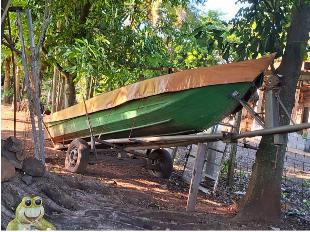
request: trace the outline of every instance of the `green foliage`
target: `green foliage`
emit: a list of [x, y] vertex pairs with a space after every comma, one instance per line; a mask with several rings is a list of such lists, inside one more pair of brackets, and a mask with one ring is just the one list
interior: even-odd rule
[[281, 192], [281, 198], [283, 199], [287, 199], [288, 197], [288, 193], [286, 192]]
[[308, 199], [304, 199], [303, 202], [305, 206], [309, 209], [310, 209], [310, 200]]
[[234, 26], [232, 31], [240, 38], [240, 42], [235, 45], [235, 50], [238, 55], [238, 59], [255, 58], [267, 53], [277, 52], [277, 57], [283, 56], [285, 45], [287, 38], [287, 34], [290, 24], [292, 9], [298, 6], [299, 1], [287, 0], [280, 0], [276, 1], [272, 0], [263, 0], [259, 1], [255, 0], [238, 0], [242, 3], [246, 3], [246, 6], [240, 9], [233, 21]]
[[106, 57], [104, 46], [110, 43], [104, 38], [101, 41], [96, 39], [92, 45], [89, 41], [85, 39], [76, 39], [74, 44], [70, 46], [66, 45], [59, 47], [63, 54], [61, 54], [64, 58], [68, 64], [74, 64], [64, 69], [68, 72], [76, 74], [75, 82], [78, 82], [82, 77], [86, 76], [91, 76], [97, 78], [104, 74], [105, 69], [104, 71], [103, 67], [107, 65], [106, 61], [107, 55]]
[[304, 180], [304, 184], [306, 188], [310, 188], [310, 180], [306, 180], [308, 179]]
[[[48, 50], [48, 54], [54, 58], [65, 70], [75, 76], [75, 83], [84, 83], [91, 77], [96, 79], [96, 89], [98, 93], [109, 90], [147, 78], [166, 73], [169, 67], [183, 69], [222, 63], [228, 61], [231, 45], [237, 40], [236, 35], [229, 35], [229, 25], [221, 20], [218, 12], [211, 12], [206, 16], [198, 15], [196, 9], [188, 5], [186, 1], [158, 1], [156, 6], [150, 1], [143, 2], [133, 1], [75, 1], [71, 0], [72, 4], [60, 1], [52, 3], [53, 20], [44, 45]], [[43, 6], [38, 6], [34, 9], [38, 11], [43, 11]], [[40, 5], [39, 1], [33, 5]]]
[[229, 165], [229, 160], [224, 160], [221, 171], [221, 173], [228, 173]]
[[[48, 7], [52, 17], [43, 47], [47, 52], [47, 56], [40, 56], [45, 59], [41, 62], [48, 67], [44, 71], [44, 89], [48, 89], [49, 84], [53, 74], [53, 67], [56, 63], [72, 76], [78, 93], [84, 94], [86, 85], [90, 80], [94, 80], [96, 93], [108, 91], [137, 81], [168, 73], [169, 68], [184, 69], [207, 66], [234, 60], [237, 56], [233, 50], [236, 43], [241, 42], [236, 33], [230, 33], [231, 26], [222, 20], [220, 14], [215, 11], [211, 11], [206, 15], [201, 14], [195, 7], [195, 3], [188, 0], [160, 1], [134, 1], [130, 0], [122, 1], [107, 0], [103, 1], [93, 0], [61, 0], [59, 1], [50, 1]], [[39, 0], [28, 1], [22, 0], [15, 0], [14, 5], [22, 5], [32, 10], [36, 42], [38, 39], [46, 8], [46, 2]], [[16, 28], [13, 35], [18, 39], [18, 33]], [[27, 30], [25, 18], [23, 18], [24, 29]], [[9, 54], [5, 53], [1, 55], [5, 57]], [[205, 1], [195, 1], [201, 4]]]

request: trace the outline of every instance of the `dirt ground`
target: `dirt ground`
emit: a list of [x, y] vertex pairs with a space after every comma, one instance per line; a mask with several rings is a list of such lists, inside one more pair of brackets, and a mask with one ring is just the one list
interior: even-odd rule
[[[46, 160], [47, 172], [44, 177], [34, 178], [32, 184], [28, 186], [20, 180], [24, 173], [18, 172], [16, 177], [9, 181], [1, 184], [1, 229], [5, 229], [8, 222], [13, 218], [15, 209], [23, 195], [30, 194], [40, 195], [45, 202], [46, 218], [58, 228], [63, 230], [84, 229], [141, 230], [145, 229], [150, 230], [227, 230], [284, 229], [288, 230], [301, 229], [309, 229], [310, 225], [293, 217], [284, 217], [279, 224], [263, 225], [251, 222], [247, 223], [234, 222], [233, 218], [236, 213], [236, 206], [222, 203], [199, 192], [195, 213], [187, 213], [185, 210], [189, 186], [183, 182], [176, 169], [169, 180], [160, 179], [149, 174], [144, 166], [145, 162], [143, 159], [132, 159], [126, 156], [119, 159], [113, 154], [100, 155], [100, 160], [93, 164], [89, 165], [84, 175], [69, 173], [63, 168], [65, 156], [64, 152], [53, 150], [51, 142], [46, 139], [45, 144], [47, 156]], [[17, 112], [17, 137], [25, 143], [25, 152], [32, 156], [33, 144], [31, 137], [31, 129], [29, 117], [26, 112]], [[13, 135], [13, 113], [10, 106], [2, 106], [1, 111], [2, 118], [1, 123], [2, 139]]]

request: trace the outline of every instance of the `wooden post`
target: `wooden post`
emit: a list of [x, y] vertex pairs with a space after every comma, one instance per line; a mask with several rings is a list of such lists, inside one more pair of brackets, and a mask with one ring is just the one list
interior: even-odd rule
[[[282, 103], [279, 98], [279, 88], [277, 87], [279, 80], [278, 76], [272, 75], [268, 77], [268, 85], [265, 94], [266, 98], [265, 105], [265, 122], [266, 128], [271, 128], [278, 127], [279, 125], [279, 118], [280, 120], [279, 111], [279, 107]], [[274, 144], [278, 145], [285, 144], [285, 136], [278, 134], [274, 134]], [[287, 113], [288, 117], [294, 125], [294, 123], [284, 106], [283, 110]]]
[[272, 89], [268, 89], [265, 93], [266, 98], [265, 105], [266, 114], [265, 117], [265, 122], [266, 128], [271, 128], [279, 126], [279, 109], [274, 93]]
[[205, 157], [207, 149], [207, 147], [205, 144], [201, 143], [199, 143], [198, 146], [197, 156], [196, 158], [192, 176], [190, 187], [189, 194], [187, 202], [187, 206], [186, 210], [187, 212], [191, 212], [195, 210], [196, 201], [197, 199], [198, 189], [201, 181], [203, 168], [204, 164]]
[[[238, 140], [231, 145], [231, 150], [228, 164], [227, 183], [227, 187], [228, 185], [230, 190], [231, 189], [233, 185], [234, 181], [234, 173], [235, 163], [237, 152], [237, 148]], [[242, 117], [242, 110], [241, 110], [235, 115], [235, 119], [233, 131], [235, 133], [239, 133], [240, 126]]]
[[[215, 169], [214, 164], [215, 162], [216, 164], [217, 151], [212, 150], [212, 148], [215, 149], [217, 148], [217, 143], [219, 142], [208, 142], [207, 145], [206, 162], [205, 169], [205, 173], [210, 176], [214, 176]], [[211, 134], [215, 134], [217, 132], [218, 126], [219, 125], [214, 125], [211, 129]]]

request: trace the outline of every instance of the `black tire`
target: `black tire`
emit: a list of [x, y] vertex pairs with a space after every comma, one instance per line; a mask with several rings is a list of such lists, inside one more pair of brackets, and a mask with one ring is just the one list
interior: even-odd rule
[[82, 139], [74, 139], [70, 144], [66, 153], [65, 166], [66, 169], [71, 172], [76, 173], [83, 173], [86, 169], [88, 163], [90, 151], [89, 147], [86, 141]]
[[157, 149], [148, 154], [147, 162], [149, 167], [153, 165], [157, 166], [156, 167], [155, 169], [149, 169], [149, 173], [157, 177], [168, 179], [169, 179], [172, 173], [173, 169], [173, 162], [170, 154], [167, 150], [161, 149]]

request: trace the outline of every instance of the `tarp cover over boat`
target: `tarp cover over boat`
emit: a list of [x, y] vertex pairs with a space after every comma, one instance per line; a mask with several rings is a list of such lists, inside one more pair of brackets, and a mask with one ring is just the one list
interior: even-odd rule
[[[171, 74], [165, 75], [142, 81], [96, 96], [86, 101], [87, 109], [88, 113], [91, 113], [115, 107], [132, 100], [143, 98], [169, 92], [176, 92], [184, 90], [214, 85], [247, 82], [253, 82], [257, 76], [265, 71], [272, 62], [276, 54], [272, 54], [255, 60], [249, 60], [233, 63], [200, 68], [182, 71]], [[53, 113], [49, 121], [58, 121], [73, 118], [80, 116], [85, 115], [85, 108], [83, 103], [80, 103], [60, 111]]]

